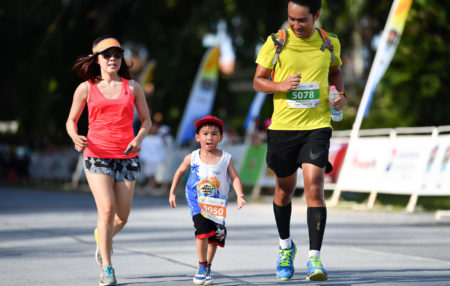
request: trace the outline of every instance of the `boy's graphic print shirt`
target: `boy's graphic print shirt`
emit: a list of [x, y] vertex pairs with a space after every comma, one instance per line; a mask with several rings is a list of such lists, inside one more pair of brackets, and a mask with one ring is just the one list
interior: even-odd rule
[[191, 215], [193, 216], [200, 213], [205, 217], [219, 224], [225, 225], [226, 209], [230, 184], [230, 179], [227, 171], [231, 156], [230, 154], [222, 150], [222, 156], [219, 162], [214, 165], [207, 164], [201, 161], [199, 153], [200, 153], [200, 149], [199, 149], [192, 152], [191, 159], [191, 170], [186, 187], [186, 199], [191, 211]]

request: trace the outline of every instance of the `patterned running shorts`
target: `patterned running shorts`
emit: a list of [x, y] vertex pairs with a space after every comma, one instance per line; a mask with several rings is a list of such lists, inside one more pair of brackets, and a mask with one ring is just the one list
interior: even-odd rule
[[110, 176], [114, 178], [117, 182], [126, 181], [135, 181], [137, 178], [140, 171], [140, 165], [139, 156], [131, 158], [125, 159], [109, 159], [88, 157], [84, 157], [84, 167], [85, 171], [91, 174], [101, 174]]

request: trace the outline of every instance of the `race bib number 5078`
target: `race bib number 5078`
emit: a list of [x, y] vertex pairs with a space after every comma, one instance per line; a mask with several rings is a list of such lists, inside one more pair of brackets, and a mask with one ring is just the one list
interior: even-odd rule
[[287, 92], [287, 98], [286, 98], [288, 106], [292, 108], [315, 108], [320, 104], [319, 84], [316, 82], [309, 83], [299, 83], [296, 89]]

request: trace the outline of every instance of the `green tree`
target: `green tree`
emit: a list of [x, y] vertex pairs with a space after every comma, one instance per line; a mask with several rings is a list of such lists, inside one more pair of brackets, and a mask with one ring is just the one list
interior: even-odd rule
[[[262, 42], [286, 20], [286, 6], [280, 2], [268, 0], [254, 1], [221, 0], [107, 1], [72, 0], [54, 1], [39, 0], [3, 1], [0, 5], [0, 27], [3, 39], [2, 49], [5, 55], [3, 61], [0, 106], [0, 120], [19, 119], [20, 129], [17, 137], [32, 142], [41, 138], [48, 138], [57, 143], [66, 144], [70, 142], [65, 132], [65, 122], [76, 86], [81, 82], [71, 70], [74, 59], [89, 54], [92, 41], [100, 35], [114, 35], [130, 48], [137, 51], [141, 46], [147, 50], [149, 58], [157, 60], [158, 64], [154, 77], [156, 91], [149, 101], [152, 112], [162, 112], [165, 121], [175, 131], [181, 118], [200, 60], [206, 49], [202, 45], [202, 38], [206, 33], [213, 32], [218, 19], [226, 19], [233, 37], [237, 55], [237, 65], [236, 74], [228, 77], [221, 76], [213, 112], [219, 115], [236, 128], [241, 128], [255, 91], [250, 89], [255, 67], [255, 45]], [[444, 84], [449, 82], [448, 68], [450, 56], [448, 12], [449, 0], [414, 0], [397, 53], [376, 91], [370, 114], [363, 122], [362, 128], [406, 126], [439, 125], [449, 124], [450, 118], [447, 108], [449, 101]], [[323, 1], [321, 24], [328, 30], [337, 34], [341, 40], [343, 56], [351, 58], [358, 54], [365, 62], [363, 71], [345, 85], [351, 90], [349, 106], [345, 112], [344, 122], [337, 125], [337, 129], [351, 128], [374, 54], [370, 46], [371, 39], [383, 29], [392, 1], [339, 0], [335, 1]], [[230, 86], [238, 80], [245, 80], [249, 87], [247, 91], [235, 92]], [[272, 107], [268, 98], [262, 112], [264, 117], [270, 116]], [[86, 132], [87, 120], [84, 114], [80, 122], [80, 131]]]

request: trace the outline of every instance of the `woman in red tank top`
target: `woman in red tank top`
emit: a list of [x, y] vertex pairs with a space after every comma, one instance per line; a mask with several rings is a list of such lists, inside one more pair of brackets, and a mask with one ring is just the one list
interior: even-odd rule
[[[112, 244], [113, 236], [123, 228], [127, 221], [130, 211], [136, 179], [140, 169], [138, 154], [142, 141], [148, 133], [151, 123], [147, 103], [142, 89], [139, 84], [131, 79], [129, 69], [123, 58], [123, 50], [116, 38], [102, 37], [94, 41], [92, 50], [93, 54], [79, 59], [74, 63], [73, 70], [86, 81], [79, 85], [75, 91], [71, 108], [66, 125], [67, 132], [73, 141], [76, 151], [83, 152], [85, 173], [96, 203], [98, 211], [98, 221], [94, 233], [97, 244], [95, 259], [102, 269], [99, 285], [116, 285], [117, 283], [111, 262]], [[87, 136], [79, 135], [77, 129], [77, 123], [86, 104], [88, 108], [89, 126]], [[132, 125], [133, 121], [134, 107], [138, 110], [141, 125], [138, 135], [134, 136]]]

